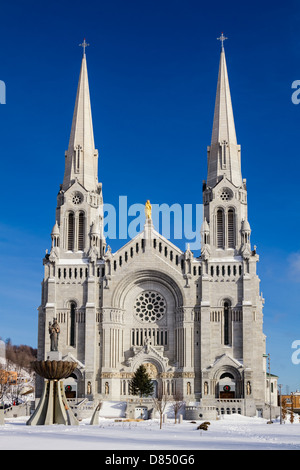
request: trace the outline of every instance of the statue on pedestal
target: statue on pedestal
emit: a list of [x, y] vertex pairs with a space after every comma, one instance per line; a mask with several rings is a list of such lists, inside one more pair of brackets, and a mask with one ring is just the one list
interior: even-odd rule
[[49, 323], [49, 332], [51, 344], [50, 349], [52, 351], [58, 351], [58, 341], [60, 330], [59, 323], [58, 325], [57, 319], [54, 318], [52, 326], [50, 321]]

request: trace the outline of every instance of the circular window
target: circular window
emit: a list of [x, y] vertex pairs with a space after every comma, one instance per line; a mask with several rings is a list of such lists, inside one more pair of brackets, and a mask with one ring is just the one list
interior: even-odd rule
[[219, 196], [223, 201], [227, 201], [231, 199], [232, 199], [233, 195], [232, 191], [231, 190], [227, 188], [224, 188], [220, 191]]
[[73, 194], [72, 199], [73, 204], [78, 205], [82, 203], [83, 199], [83, 197], [81, 193], [77, 192]]
[[166, 302], [162, 295], [156, 292], [150, 291], [143, 291], [137, 298], [134, 305], [134, 312], [139, 321], [151, 323], [162, 319], [166, 311]]

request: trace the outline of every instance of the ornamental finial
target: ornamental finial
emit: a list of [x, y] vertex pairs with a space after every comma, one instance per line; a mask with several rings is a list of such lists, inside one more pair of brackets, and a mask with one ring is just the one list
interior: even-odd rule
[[224, 36], [223, 31], [221, 35], [218, 39], [217, 37], [217, 40], [220, 40], [222, 45], [222, 51], [224, 48], [224, 41], [228, 39], [228, 38]]
[[83, 43], [82, 43], [78, 45], [83, 48], [83, 56], [85, 56], [85, 50], [88, 45], [89, 47], [89, 45], [87, 42], [86, 44], [85, 37]]

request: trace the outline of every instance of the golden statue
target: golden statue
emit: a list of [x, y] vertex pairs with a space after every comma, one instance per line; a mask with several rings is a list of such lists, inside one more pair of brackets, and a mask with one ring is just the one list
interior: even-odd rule
[[150, 219], [151, 220], [152, 216], [151, 218], [152, 207], [150, 203], [150, 200], [147, 200], [145, 206], [145, 211], [146, 219]]

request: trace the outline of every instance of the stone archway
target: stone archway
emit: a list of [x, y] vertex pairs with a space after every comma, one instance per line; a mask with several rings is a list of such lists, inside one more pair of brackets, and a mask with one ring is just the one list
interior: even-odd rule
[[127, 276], [117, 285], [112, 297], [112, 307], [124, 309], [124, 305], [128, 292], [134, 288], [134, 286], [138, 286], [148, 282], [157, 284], [167, 289], [174, 299], [175, 308], [181, 307], [185, 302], [185, 297], [183, 291], [173, 277], [171, 277], [169, 273], [160, 272], [152, 269], [146, 270], [142, 270], [136, 271]]
[[234, 399], [242, 397], [242, 379], [240, 374], [238, 370], [237, 370], [232, 367], [225, 367], [220, 369], [216, 375], [215, 380], [216, 387], [215, 388], [215, 394], [216, 398], [225, 399]]
[[226, 372], [221, 375], [219, 380], [218, 383], [218, 394], [220, 399], [232, 399], [236, 398], [236, 382], [235, 377], [230, 373]]
[[[122, 344], [122, 352], [124, 356], [123, 364], [125, 365], [124, 372], [131, 374], [135, 372], [140, 365], [149, 363], [156, 367], [157, 371], [152, 379], [155, 387], [155, 393], [159, 393], [161, 388], [163, 388], [164, 376], [167, 372], [174, 373], [175, 368], [172, 364], [176, 364], [175, 335], [175, 328], [176, 316], [178, 309], [183, 307], [185, 299], [185, 293], [178, 282], [168, 273], [149, 268], [132, 272], [126, 276], [117, 284], [112, 292], [111, 299], [112, 311], [117, 309], [121, 312], [122, 332], [124, 340]], [[113, 335], [112, 341], [116, 342], [117, 335]], [[113, 346], [110, 351], [120, 350]], [[154, 373], [150, 365], [150, 375]], [[114, 328], [118, 329], [117, 323]]]
[[[81, 363], [78, 363], [78, 366], [68, 378], [64, 380], [65, 390], [66, 394], [69, 399], [77, 399], [84, 396], [85, 390], [85, 386], [84, 379], [82, 371], [83, 371], [83, 367]], [[72, 360], [74, 359], [72, 355], [68, 355], [69, 359]]]
[[64, 385], [66, 398], [69, 399], [76, 399], [78, 396], [78, 391], [77, 378], [75, 374], [71, 374], [68, 378], [64, 380]]
[[[220, 398], [220, 392], [224, 392], [221, 395], [231, 392], [227, 399], [240, 399], [244, 397], [243, 385], [244, 377], [244, 368], [242, 363], [228, 355], [224, 354], [216, 360], [216, 362], [210, 367], [204, 370], [202, 376], [203, 392], [203, 396], [209, 397]], [[234, 398], [232, 397], [234, 391]]]

